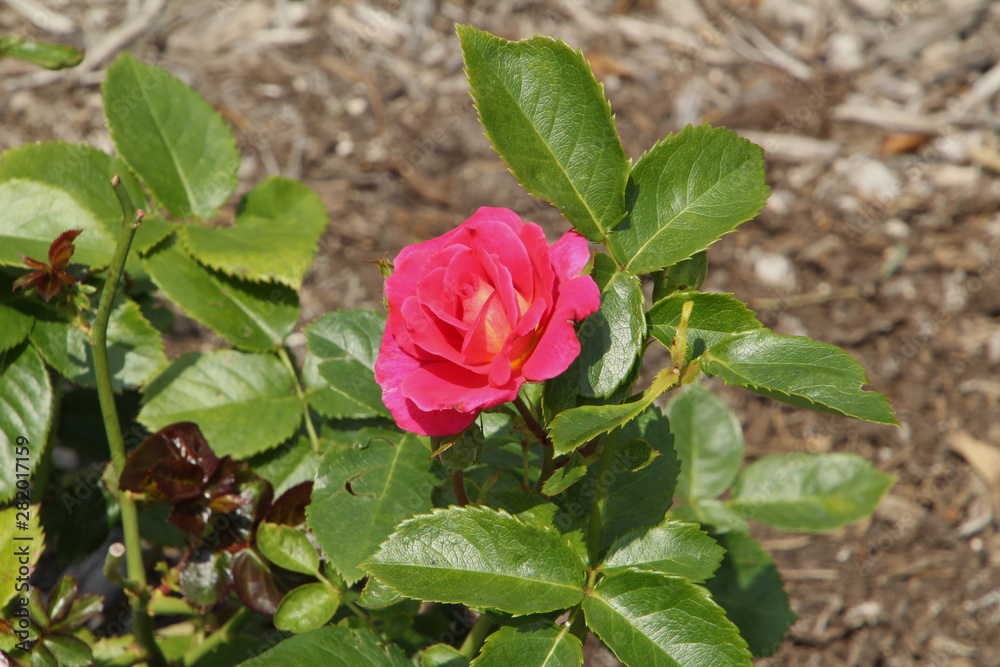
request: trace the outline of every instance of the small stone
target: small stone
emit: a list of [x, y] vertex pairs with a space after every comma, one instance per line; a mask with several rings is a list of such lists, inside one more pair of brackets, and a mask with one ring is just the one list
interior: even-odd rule
[[792, 266], [790, 261], [785, 257], [775, 253], [766, 252], [758, 256], [754, 262], [754, 270], [757, 276], [765, 283], [772, 286], [784, 286], [789, 285], [792, 281]]
[[897, 239], [906, 239], [910, 234], [910, 228], [905, 221], [899, 218], [891, 218], [885, 222], [884, 227], [885, 232], [890, 238]]
[[893, 0], [851, 0], [851, 4], [871, 18], [880, 19], [885, 19], [889, 17], [892, 11]]
[[865, 626], [876, 626], [884, 616], [883, 608], [879, 602], [872, 600], [856, 605], [847, 610], [844, 615], [844, 622], [849, 628], [856, 629]]
[[829, 68], [834, 71], [843, 72], [850, 72], [861, 68], [864, 64], [863, 48], [864, 44], [858, 36], [846, 33], [839, 33], [832, 36], [826, 44], [826, 58]]
[[345, 111], [352, 117], [358, 117], [366, 111], [368, 105], [366, 100], [359, 97], [355, 97], [346, 101], [344, 105]]
[[865, 156], [861, 154], [856, 154], [848, 158], [834, 162], [834, 170], [846, 178], [851, 187], [859, 194], [867, 199], [887, 203], [895, 200], [901, 192], [901, 180], [895, 171], [882, 162]]

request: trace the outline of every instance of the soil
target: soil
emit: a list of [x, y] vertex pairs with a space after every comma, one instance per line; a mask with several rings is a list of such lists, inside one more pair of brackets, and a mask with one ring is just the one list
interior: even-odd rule
[[[903, 428], [879, 426], [799, 410], [714, 384], [744, 423], [748, 457], [795, 451], [857, 452], [899, 479], [872, 519], [827, 535], [798, 535], [757, 527], [753, 531], [779, 564], [798, 620], [777, 652], [757, 665], [1000, 666], [1000, 471], [998, 467], [1000, 381], [1000, 185], [996, 147], [1000, 8], [988, 2], [931, 0], [723, 0], [558, 2], [438, 0], [326, 2], [316, 0], [144, 2], [54, 1], [33, 14], [0, 7], [0, 31], [84, 45], [95, 58], [82, 70], [50, 74], [14, 60], [0, 62], [0, 149], [35, 140], [85, 141], [111, 151], [98, 97], [102, 68], [123, 48], [189, 82], [225, 116], [236, 132], [242, 158], [240, 195], [270, 173], [300, 178], [321, 195], [331, 219], [302, 294], [302, 325], [333, 308], [379, 308], [379, 270], [365, 263], [452, 228], [483, 205], [508, 207], [543, 225], [552, 239], [569, 228], [556, 209], [525, 194], [483, 136], [467, 91], [453, 22], [469, 23], [511, 39], [549, 33], [583, 49], [606, 88], [626, 150], [633, 157], [690, 121], [734, 127], [765, 147], [772, 198], [762, 214], [710, 248], [708, 289], [734, 292], [779, 333], [801, 334], [841, 346], [868, 368], [870, 386], [890, 396]], [[181, 322], [169, 338], [170, 356], [221, 344], [209, 331]], [[588, 665], [618, 664], [595, 647]], [[127, 40], [116, 29], [134, 27]]]

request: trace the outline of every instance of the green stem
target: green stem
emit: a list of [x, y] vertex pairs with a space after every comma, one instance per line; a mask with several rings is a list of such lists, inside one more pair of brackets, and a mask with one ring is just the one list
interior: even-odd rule
[[303, 411], [307, 434], [314, 451], [319, 454], [320, 446], [319, 440], [310, 416], [310, 408], [300, 377], [291, 361], [289, 355], [284, 347], [279, 347], [278, 354], [280, 359], [294, 379], [296, 393], [303, 407]]
[[476, 621], [463, 642], [459, 650], [461, 654], [471, 661], [476, 655], [488, 635], [493, 623], [491, 619], [485, 614], [481, 614]]
[[247, 607], [240, 607], [219, 629], [207, 637], [204, 641], [188, 650], [183, 657], [183, 667], [190, 667], [196, 664], [214, 649], [230, 641], [235, 633], [253, 616], [253, 612]]
[[603, 530], [608, 492], [611, 484], [612, 468], [619, 439], [620, 428], [616, 428], [606, 437], [599, 464], [594, 499], [591, 510], [587, 542], [588, 542], [588, 554], [592, 566], [596, 567], [599, 563], [598, 557], [599, 555]]
[[540, 442], [544, 443], [548, 442], [548, 437], [545, 431], [524, 400], [519, 395], [512, 401], [529, 430]]
[[540, 473], [539, 478], [536, 484], [536, 491], [540, 492], [544, 484], [551, 476], [554, 470], [554, 447], [548, 439], [542, 442], [543, 454], [542, 469]]
[[[112, 185], [123, 210], [122, 229], [110, 265], [91, 332], [95, 375], [100, 405], [115, 473], [110, 482], [110, 490], [119, 500], [126, 554], [127, 578], [142, 590], [146, 583], [136, 505], [128, 494], [119, 491], [118, 480], [126, 462], [126, 454], [116, 407], [107, 350], [107, 331], [116, 293], [121, 281], [131, 242], [144, 214], [141, 210], [137, 211], [119, 177], [112, 178]], [[167, 663], [154, 638], [152, 620], [147, 611], [148, 595], [144, 589], [142, 594], [132, 597], [134, 617], [134, 636], [145, 651], [147, 660], [152, 667], [166, 667]]]

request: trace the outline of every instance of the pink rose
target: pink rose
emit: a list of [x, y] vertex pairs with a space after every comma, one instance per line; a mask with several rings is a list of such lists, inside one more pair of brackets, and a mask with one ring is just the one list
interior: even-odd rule
[[383, 390], [383, 400], [400, 427], [419, 434], [440, 436], [458, 433], [472, 423], [479, 411], [513, 400], [525, 381], [539, 382], [560, 375], [581, 352], [573, 325], [596, 311], [600, 305], [599, 290], [592, 277], [579, 275], [590, 257], [586, 239], [571, 230], [550, 247], [541, 228], [507, 209], [482, 207], [462, 225], [440, 237], [404, 248], [395, 260], [395, 271], [384, 283], [390, 313], [375, 368], [375, 376]]

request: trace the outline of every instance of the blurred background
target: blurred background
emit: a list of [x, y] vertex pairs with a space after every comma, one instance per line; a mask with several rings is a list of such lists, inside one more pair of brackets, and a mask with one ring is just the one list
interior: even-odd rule
[[[569, 228], [556, 209], [525, 194], [483, 136], [468, 94], [454, 22], [468, 23], [510, 39], [548, 33], [584, 50], [611, 101], [627, 153], [635, 160], [654, 142], [690, 123], [710, 123], [734, 129], [764, 147], [772, 195], [762, 214], [710, 248], [707, 289], [733, 292], [778, 333], [807, 335], [845, 348], [868, 369], [871, 387], [891, 396], [903, 429], [876, 426], [794, 409], [714, 384], [744, 422], [748, 456], [797, 451], [859, 452], [899, 480], [871, 519], [831, 534], [814, 536], [753, 529], [779, 565], [798, 620], [778, 652], [758, 665], [1000, 666], [1000, 246], [1000, 151], [1000, 5], [989, 0], [491, 0], [324, 1], [8, 0], [0, 3], [0, 32], [85, 46], [88, 58], [76, 69], [51, 73], [12, 59], [0, 61], [0, 149], [38, 140], [82, 141], [112, 151], [101, 113], [100, 88], [104, 68], [122, 49], [167, 69], [204, 95], [235, 129], [242, 160], [238, 196], [272, 173], [301, 179], [320, 193], [331, 219], [302, 295], [302, 324], [333, 308], [380, 308], [381, 275], [366, 260], [395, 255], [403, 245], [448, 231], [483, 205], [509, 207], [544, 226], [552, 239]], [[168, 341], [169, 356], [222, 343], [196, 324], [180, 319]], [[587, 665], [618, 665], [595, 646]]]

